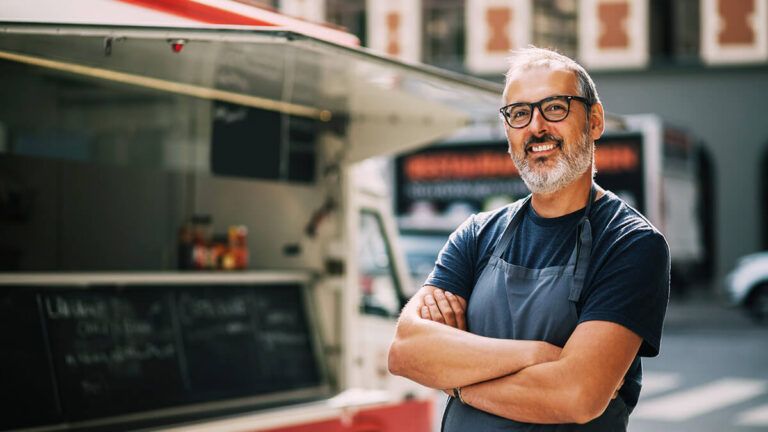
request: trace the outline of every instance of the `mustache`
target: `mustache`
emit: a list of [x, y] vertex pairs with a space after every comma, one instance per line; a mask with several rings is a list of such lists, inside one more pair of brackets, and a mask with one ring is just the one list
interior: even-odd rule
[[563, 138], [554, 136], [554, 135], [545, 134], [541, 136], [532, 136], [524, 142], [524, 149], [527, 150], [530, 145], [543, 143], [548, 142], [553, 142], [557, 143], [557, 145], [561, 146], [563, 142]]

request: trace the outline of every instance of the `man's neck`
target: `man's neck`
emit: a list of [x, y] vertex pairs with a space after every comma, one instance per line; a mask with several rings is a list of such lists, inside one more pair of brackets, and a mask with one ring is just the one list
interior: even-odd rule
[[[586, 172], [569, 185], [562, 189], [550, 194], [541, 194], [533, 193], [531, 203], [535, 211], [540, 217], [551, 218], [562, 216], [576, 211], [585, 207], [588, 199], [590, 190], [592, 183], [592, 170], [591, 167]], [[598, 186], [597, 197], [603, 194], [602, 190]]]

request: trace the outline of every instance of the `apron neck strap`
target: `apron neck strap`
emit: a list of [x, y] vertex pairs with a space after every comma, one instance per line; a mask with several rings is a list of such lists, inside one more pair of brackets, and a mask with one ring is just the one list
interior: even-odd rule
[[588, 217], [597, 192], [595, 185], [592, 183], [588, 200], [585, 211], [577, 227], [577, 241], [575, 253], [576, 253], [573, 284], [569, 297], [569, 301], [578, 302], [580, 298], [591, 254], [592, 238], [592, 232], [590, 223]]
[[513, 214], [510, 221], [506, 227], [499, 242], [495, 248], [492, 255], [495, 257], [500, 258], [509, 245], [516, 228], [519, 224], [522, 217], [530, 203], [532, 195], [528, 195]]
[[591, 208], [597, 194], [597, 189], [593, 181], [591, 185], [589, 194], [585, 209], [584, 215], [582, 217], [579, 223], [580, 224], [584, 223], [588, 218]]

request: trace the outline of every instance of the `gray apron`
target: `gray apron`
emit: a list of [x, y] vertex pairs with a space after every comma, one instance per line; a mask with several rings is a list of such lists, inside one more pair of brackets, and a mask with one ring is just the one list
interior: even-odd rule
[[[530, 203], [530, 196], [521, 204], [513, 215], [482, 274], [475, 285], [468, 301], [467, 316], [468, 331], [482, 336], [521, 340], [542, 340], [563, 348], [578, 323], [577, 303], [580, 298], [591, 253], [592, 233], [588, 217], [591, 207], [596, 195], [596, 188], [592, 186], [584, 214], [578, 223], [576, 244], [567, 264], [539, 269], [531, 269], [510, 264], [501, 258], [506, 250]], [[454, 398], [450, 398], [443, 419], [443, 432], [478, 431], [625, 431], [628, 420], [628, 410], [621, 397], [616, 397], [600, 417], [584, 425], [568, 424], [540, 425], [516, 422], [493, 415], [462, 404]]]

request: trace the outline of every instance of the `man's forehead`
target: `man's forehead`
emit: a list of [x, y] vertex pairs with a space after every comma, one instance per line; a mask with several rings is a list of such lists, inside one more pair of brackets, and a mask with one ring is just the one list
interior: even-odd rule
[[506, 98], [508, 102], [518, 100], [524, 95], [535, 90], [539, 93], [547, 89], [551, 89], [551, 93], [540, 97], [545, 97], [556, 94], [571, 94], [577, 90], [578, 82], [577, 76], [573, 70], [558, 62], [548, 62], [545, 64], [534, 64], [515, 69], [512, 73], [508, 75], [507, 83], [508, 83]]

